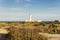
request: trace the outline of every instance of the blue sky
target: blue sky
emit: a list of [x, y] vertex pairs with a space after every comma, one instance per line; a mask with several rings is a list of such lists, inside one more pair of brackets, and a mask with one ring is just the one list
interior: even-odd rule
[[60, 19], [60, 0], [0, 0], [0, 21], [20, 21], [25, 20], [29, 18], [29, 16], [28, 18], [30, 12], [32, 15], [32, 19], [36, 20], [40, 19], [45, 21], [49, 21], [58, 20]]

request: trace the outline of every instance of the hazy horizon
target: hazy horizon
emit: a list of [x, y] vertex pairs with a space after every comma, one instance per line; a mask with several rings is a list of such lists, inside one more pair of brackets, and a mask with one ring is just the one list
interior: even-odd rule
[[29, 13], [33, 14], [32, 15], [32, 19], [36, 20], [41, 19], [39, 20], [47, 21], [60, 20], [60, 0], [0, 0], [0, 21], [23, 21], [29, 18]]

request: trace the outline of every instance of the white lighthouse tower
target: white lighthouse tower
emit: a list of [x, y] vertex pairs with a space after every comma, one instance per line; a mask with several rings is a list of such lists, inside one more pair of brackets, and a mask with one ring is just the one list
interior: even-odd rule
[[29, 15], [29, 19], [25, 21], [28, 22], [34, 22], [34, 20], [32, 20], [32, 16], [30, 12]]
[[32, 21], [32, 16], [33, 15], [29, 14], [29, 21]]
[[29, 19], [24, 22], [42, 22], [42, 20], [33, 20], [32, 17], [31, 13], [29, 13]]

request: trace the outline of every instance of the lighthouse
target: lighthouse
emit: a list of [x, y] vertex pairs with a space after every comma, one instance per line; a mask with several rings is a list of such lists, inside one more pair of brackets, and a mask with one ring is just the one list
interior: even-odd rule
[[33, 21], [32, 16], [30, 12], [28, 16], [30, 18], [27, 20], [24, 21], [26, 22], [42, 22], [42, 20], [34, 20]]
[[29, 19], [25, 21], [28, 22], [34, 22], [34, 20], [32, 20], [32, 16], [30, 12], [28, 16], [29, 16]]
[[29, 14], [29, 21], [32, 21], [32, 16], [33, 15]]

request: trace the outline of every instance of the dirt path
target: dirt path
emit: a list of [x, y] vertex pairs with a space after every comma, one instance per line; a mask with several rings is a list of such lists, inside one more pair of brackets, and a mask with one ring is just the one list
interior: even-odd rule
[[46, 37], [47, 37], [48, 40], [60, 40], [60, 34], [54, 34], [42, 33], [38, 33], [40, 34]]

